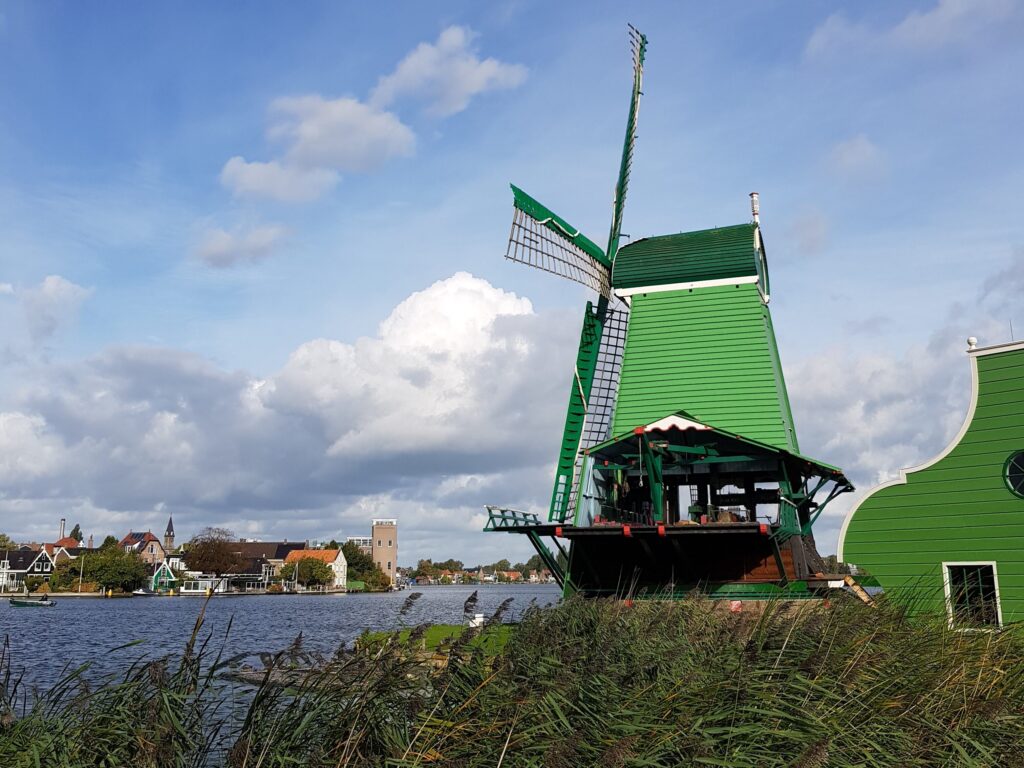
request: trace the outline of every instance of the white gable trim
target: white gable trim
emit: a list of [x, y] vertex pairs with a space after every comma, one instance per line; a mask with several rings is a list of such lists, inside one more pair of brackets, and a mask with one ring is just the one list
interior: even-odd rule
[[643, 428], [645, 432], [662, 431], [674, 428], [681, 430], [693, 429], [700, 430], [712, 430], [710, 426], [673, 414], [647, 425]]

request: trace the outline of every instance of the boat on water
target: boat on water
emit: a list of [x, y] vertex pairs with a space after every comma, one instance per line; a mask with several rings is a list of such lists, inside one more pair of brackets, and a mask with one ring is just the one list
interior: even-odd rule
[[156, 591], [144, 588], [140, 588], [133, 591], [132, 594], [133, 596], [142, 597], [153, 597], [160, 596], [160, 593]]
[[31, 598], [27, 597], [10, 597], [9, 602], [12, 607], [52, 607], [56, 605], [55, 601], [46, 596], [35, 598]]

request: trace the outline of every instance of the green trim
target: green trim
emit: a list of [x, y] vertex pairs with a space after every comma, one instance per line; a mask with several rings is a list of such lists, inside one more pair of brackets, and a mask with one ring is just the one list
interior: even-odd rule
[[1015, 451], [1008, 456], [1004, 464], [1003, 471], [1003, 478], [1007, 488], [1016, 497], [1024, 499], [1024, 484], [1019, 491], [1011, 485], [1009, 474], [1010, 465], [1016, 461], [1014, 460], [1020, 458], [1020, 463], [1024, 466], [1024, 451]]
[[519, 188], [510, 184], [514, 197], [514, 206], [536, 220], [543, 225], [571, 242], [604, 266], [610, 268], [612, 263], [601, 248], [577, 229]]

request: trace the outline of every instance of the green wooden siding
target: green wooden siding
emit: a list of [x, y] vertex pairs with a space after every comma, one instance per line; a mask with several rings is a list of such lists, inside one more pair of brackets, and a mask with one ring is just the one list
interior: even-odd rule
[[1004, 622], [1024, 620], [1024, 500], [1011, 493], [1003, 479], [1003, 465], [1010, 454], [1024, 449], [1024, 349], [1011, 349], [1000, 353], [977, 355], [978, 389], [975, 412], [965, 433], [953, 449], [937, 463], [906, 475], [906, 482], [878, 488], [865, 498], [852, 514], [839, 546], [842, 558], [872, 573], [886, 590], [912, 594], [923, 608], [944, 610], [942, 562], [995, 561]]
[[615, 258], [612, 281], [614, 287], [623, 289], [656, 285], [693, 282], [751, 276], [757, 276], [759, 259], [755, 247], [755, 227], [752, 223], [706, 230], [646, 238], [620, 248]]
[[755, 283], [633, 295], [620, 383], [612, 430], [617, 435], [683, 409], [699, 421], [793, 452], [799, 451], [768, 307], [764, 304]]

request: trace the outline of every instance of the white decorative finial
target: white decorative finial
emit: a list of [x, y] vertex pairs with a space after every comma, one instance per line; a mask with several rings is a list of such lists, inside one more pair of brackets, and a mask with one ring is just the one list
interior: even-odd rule
[[759, 223], [759, 194], [755, 192], [750, 193], [752, 214], [754, 223]]
[[967, 339], [968, 350], [972, 350], [977, 349], [978, 339], [972, 336]]

